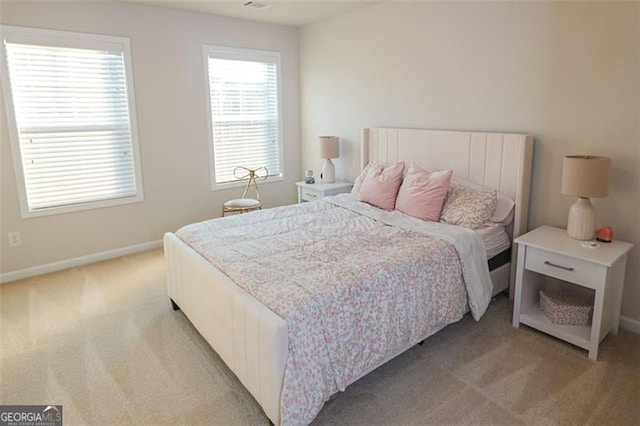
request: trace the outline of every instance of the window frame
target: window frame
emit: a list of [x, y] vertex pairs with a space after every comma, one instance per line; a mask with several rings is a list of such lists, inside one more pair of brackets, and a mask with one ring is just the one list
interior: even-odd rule
[[[7, 124], [21, 214], [21, 218], [31, 218], [89, 210], [141, 202], [144, 201], [144, 196], [137, 121], [135, 96], [133, 82], [132, 59], [129, 38], [122, 37], [24, 27], [5, 25], [0, 25], [0, 83], [2, 87], [6, 112]], [[61, 206], [55, 206], [31, 209], [28, 203], [26, 184], [22, 161], [22, 157], [18, 127], [15, 113], [12, 88], [10, 81], [5, 43], [10, 42], [63, 48], [117, 51], [121, 51], [123, 56], [129, 118], [132, 157], [136, 190], [136, 195], [83, 202]]]
[[277, 175], [269, 175], [268, 179], [260, 183], [262, 184], [283, 181], [285, 176], [284, 159], [283, 118], [282, 93], [281, 53], [277, 51], [250, 49], [245, 48], [216, 45], [204, 45], [203, 49], [204, 77], [207, 90], [206, 95], [208, 138], [210, 173], [210, 182], [212, 191], [222, 190], [231, 188], [244, 187], [246, 184], [246, 180], [241, 180], [219, 183], [216, 182], [215, 166], [215, 152], [213, 132], [211, 96], [211, 91], [209, 71], [209, 58], [237, 60], [269, 62], [276, 64], [276, 74], [278, 109], [278, 149], [280, 173]]

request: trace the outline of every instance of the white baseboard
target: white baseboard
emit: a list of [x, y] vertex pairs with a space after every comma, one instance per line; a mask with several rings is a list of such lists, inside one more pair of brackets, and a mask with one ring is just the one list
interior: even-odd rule
[[162, 246], [162, 240], [159, 240], [121, 248], [83, 256], [65, 260], [46, 264], [24, 269], [5, 273], [0, 273], [0, 284], [62, 270], [93, 263], [132, 254], [150, 250], [158, 248]]
[[621, 315], [619, 327], [624, 329], [635, 333], [640, 334], [640, 321], [630, 318]]

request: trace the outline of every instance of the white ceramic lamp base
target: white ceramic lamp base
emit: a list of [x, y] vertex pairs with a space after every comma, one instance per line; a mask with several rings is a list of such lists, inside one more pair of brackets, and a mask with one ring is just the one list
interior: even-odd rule
[[589, 198], [581, 197], [571, 206], [569, 213], [567, 229], [567, 233], [569, 237], [579, 240], [591, 240], [594, 236], [596, 216], [596, 212], [594, 207], [591, 203]]
[[323, 183], [334, 183], [335, 181], [335, 167], [331, 160], [329, 159], [325, 159], [323, 166], [321, 178]]

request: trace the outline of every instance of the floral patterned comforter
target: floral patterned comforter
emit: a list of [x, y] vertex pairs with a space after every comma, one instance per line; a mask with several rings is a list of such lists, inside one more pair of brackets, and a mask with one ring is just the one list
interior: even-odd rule
[[[307, 424], [315, 417], [329, 397], [404, 348], [462, 318], [469, 305], [476, 320], [484, 313], [491, 297], [491, 285], [481, 240], [471, 231], [452, 226], [420, 221], [397, 212], [385, 212], [354, 200], [348, 193], [314, 202], [269, 209], [192, 224], [182, 228], [175, 234], [258, 300], [284, 319], [288, 325], [289, 350], [281, 398], [281, 419], [283, 424]], [[478, 259], [469, 256], [479, 246]]]

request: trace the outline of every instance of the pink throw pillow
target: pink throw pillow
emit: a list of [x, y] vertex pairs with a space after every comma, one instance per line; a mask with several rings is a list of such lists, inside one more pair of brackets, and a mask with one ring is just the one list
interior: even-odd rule
[[356, 197], [357, 200], [365, 202], [385, 210], [390, 211], [394, 210], [398, 191], [402, 181], [405, 162], [398, 162], [385, 168], [381, 165], [376, 165], [372, 167], [363, 182], [360, 191]]
[[411, 163], [409, 167], [396, 199], [396, 210], [417, 218], [423, 220], [438, 221], [447, 193], [453, 171], [449, 170], [437, 171], [430, 173]]

